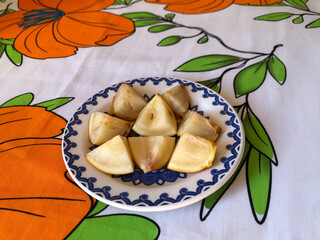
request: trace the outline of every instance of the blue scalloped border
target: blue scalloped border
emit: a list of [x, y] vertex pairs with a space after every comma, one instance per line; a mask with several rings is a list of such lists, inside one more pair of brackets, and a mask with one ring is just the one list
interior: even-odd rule
[[109, 91], [117, 91], [121, 84], [121, 83], [114, 85], [103, 90], [96, 94], [81, 106], [74, 114], [72, 118], [66, 127], [63, 143], [63, 149], [66, 161], [71, 171], [81, 184], [98, 195], [111, 201], [132, 206], [161, 206], [186, 200], [203, 192], [209, 189], [209, 187], [215, 184], [224, 177], [234, 163], [240, 151], [241, 141], [240, 137], [241, 137], [240, 125], [235, 114], [232, 109], [229, 108], [228, 104], [213, 91], [199, 84], [179, 79], [171, 78], [148, 78], [136, 79], [125, 82], [132, 86], [135, 83], [139, 83], [142, 87], [149, 81], [153, 82], [154, 85], [158, 85], [160, 82], [165, 81], [168, 87], [177, 82], [192, 87], [191, 92], [203, 91], [202, 98], [211, 98], [215, 99], [210, 103], [215, 106], [220, 105], [224, 107], [219, 113], [231, 117], [225, 122], [227, 126], [232, 126], [234, 130], [228, 133], [228, 137], [234, 139], [234, 143], [231, 145], [227, 145], [227, 149], [230, 150], [231, 154], [228, 158], [221, 158], [225, 168], [220, 170], [215, 169], [211, 169], [212, 181], [205, 181], [201, 179], [197, 181], [197, 187], [196, 191], [190, 191], [186, 188], [181, 188], [179, 191], [179, 195], [175, 198], [170, 197], [168, 193], [164, 192], [160, 196], [155, 202], [149, 200], [147, 194], [142, 194], [138, 199], [130, 200], [128, 192], [123, 192], [115, 196], [110, 195], [111, 186], [105, 186], [101, 188], [95, 188], [94, 185], [97, 179], [93, 177], [87, 178], [82, 177], [82, 173], [86, 171], [86, 168], [82, 166], [78, 167], [73, 162], [78, 160], [79, 156], [70, 152], [71, 149], [77, 147], [76, 143], [71, 141], [69, 137], [77, 135], [77, 131], [73, 130], [72, 126], [80, 124], [83, 122], [79, 119], [79, 115], [84, 114], [89, 114], [87, 106], [98, 104], [97, 99], [98, 97], [107, 98]]

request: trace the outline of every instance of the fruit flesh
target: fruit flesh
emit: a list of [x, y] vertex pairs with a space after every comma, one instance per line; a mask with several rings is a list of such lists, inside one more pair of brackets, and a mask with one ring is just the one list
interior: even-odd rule
[[95, 112], [91, 114], [89, 122], [89, 139], [92, 144], [96, 145], [100, 145], [118, 135], [125, 136], [127, 136], [131, 130], [132, 124], [131, 122], [128, 122], [101, 112]]
[[180, 84], [170, 89], [163, 94], [163, 97], [166, 101], [176, 116], [176, 117], [180, 117], [188, 110], [190, 102], [188, 93], [184, 85], [182, 84]]
[[128, 140], [131, 151], [134, 161], [138, 167], [144, 171], [145, 173], [159, 169], [165, 166], [169, 160], [173, 151], [175, 144], [175, 138], [167, 136], [152, 136], [150, 137], [129, 137]]
[[109, 111], [110, 114], [114, 114], [120, 118], [129, 121], [137, 120], [136, 119], [143, 108], [146, 106], [147, 102], [136, 90], [127, 84], [123, 83], [118, 90], [116, 94], [113, 99], [113, 101], [111, 107]]
[[173, 112], [172, 111], [169, 106], [162, 97], [157, 93], [152, 99], [145, 107], [141, 112], [132, 128], [135, 132], [142, 136], [157, 136], [161, 135], [168, 136], [172, 136], [176, 134], [177, 130], [177, 122]]
[[110, 174], [126, 174], [134, 172], [134, 164], [130, 150], [128, 142], [126, 137], [120, 136], [118, 135], [105, 143], [96, 148], [90, 152], [86, 154], [87, 160], [95, 167], [101, 171]]
[[204, 117], [200, 114], [194, 111], [189, 110], [184, 117], [178, 130], [178, 131], [177, 135], [180, 136], [185, 133], [187, 133], [202, 137], [207, 139], [213, 141], [217, 140], [221, 131], [221, 128], [210, 120]]
[[214, 159], [217, 147], [215, 143], [211, 141], [201, 137], [192, 135], [186, 133], [181, 136], [169, 161], [167, 168], [175, 171], [187, 173], [197, 172], [211, 166]]

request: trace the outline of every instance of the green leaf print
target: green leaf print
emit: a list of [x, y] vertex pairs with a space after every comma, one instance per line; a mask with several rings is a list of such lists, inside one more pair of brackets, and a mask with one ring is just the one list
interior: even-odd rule
[[274, 3], [267, 6], [282, 6], [286, 5], [282, 2], [278, 3]]
[[33, 100], [34, 99], [34, 95], [31, 93], [27, 93], [20, 95], [13, 98], [7, 101], [1, 105], [0, 106], [1, 107], [19, 106], [26, 106], [30, 104]]
[[152, 13], [146, 12], [133, 12], [131, 13], [125, 13], [121, 15], [121, 16], [131, 19], [161, 19], [161, 17]]
[[136, 240], [153, 240], [158, 238], [159, 232], [159, 228], [156, 223], [151, 220], [147, 218], [136, 215], [126, 214], [114, 214], [116, 215], [111, 215], [95, 217], [90, 217], [81, 222], [81, 224], [65, 239], [72, 240], [82, 240], [88, 239], [93, 240], [104, 239], [121, 240], [125, 239]]
[[172, 21], [174, 19], [175, 15], [176, 14], [168, 13], [170, 14], [166, 14], [165, 17], [168, 21]]
[[284, 83], [286, 79], [286, 68], [284, 64], [274, 55], [268, 59], [268, 70], [273, 77], [280, 85], [284, 84]]
[[0, 58], [1, 58], [5, 50], [5, 45], [0, 43]]
[[291, 21], [295, 24], [299, 24], [303, 22], [304, 22], [304, 18], [301, 16], [295, 18]]
[[136, 27], [141, 27], [153, 25], [159, 23], [163, 22], [161, 21], [163, 20], [138, 20], [134, 21], [135, 28]]
[[209, 38], [206, 36], [201, 37], [200, 39], [198, 39], [197, 43], [201, 44], [204, 43], [208, 42]]
[[128, 5], [133, 1], [131, 0], [124, 0], [125, 4]]
[[305, 1], [299, 0], [286, 0], [286, 2], [297, 8], [304, 10], [308, 10], [308, 8], [306, 4], [305, 5]]
[[16, 39], [0, 39], [0, 43], [6, 45], [13, 45], [15, 40]]
[[217, 69], [237, 63], [243, 60], [242, 58], [234, 56], [228, 55], [223, 55], [214, 54], [210, 55], [202, 56], [192, 59], [178, 67], [175, 71], [188, 72], [196, 72], [209, 71]]
[[243, 119], [242, 121], [244, 128], [247, 141], [254, 147], [257, 151], [262, 153], [267, 157], [277, 166], [278, 162], [276, 154], [271, 141], [264, 127], [260, 121], [254, 114], [248, 106], [246, 109], [246, 114]]
[[214, 79], [216, 80], [210, 80], [200, 81], [196, 82], [199, 83], [209, 88], [218, 93], [220, 93], [221, 90], [220, 83], [219, 79]]
[[253, 64], [240, 71], [236, 76], [234, 82], [234, 88], [236, 96], [240, 96], [251, 93], [260, 87], [264, 81], [266, 76], [267, 70], [267, 62], [263, 60], [263, 61]]
[[170, 24], [164, 24], [155, 26], [149, 28], [148, 31], [153, 33], [157, 33], [169, 30], [176, 27], [176, 25]]
[[307, 28], [316, 28], [320, 27], [320, 18], [310, 23], [305, 27]]
[[[244, 153], [238, 167], [235, 172], [229, 180], [220, 188], [215, 192], [203, 200], [202, 203], [200, 214], [200, 218], [203, 222], [206, 219], [214, 207], [234, 181], [237, 176], [242, 168], [243, 165], [247, 157], [250, 148], [251, 148], [250, 144], [246, 140], [245, 146]], [[204, 207], [210, 210], [206, 213], [204, 213]]]
[[175, 44], [179, 42], [182, 38], [183, 37], [179, 36], [175, 35], [176, 36], [170, 36], [163, 39], [158, 43], [158, 46], [170, 46]]
[[250, 152], [249, 157], [247, 163], [247, 180], [248, 190], [250, 201], [255, 218], [258, 223], [263, 223], [266, 217], [268, 209], [270, 199], [271, 183], [271, 176], [272, 178], [271, 169], [271, 163], [269, 159], [260, 152], [259, 152], [253, 147]]
[[292, 13], [284, 12], [276, 12], [278, 13], [273, 13], [260, 16], [256, 17], [255, 20], [274, 21], [279, 21], [289, 18], [293, 15]]
[[15, 48], [11, 45], [6, 45], [5, 51], [7, 56], [11, 61], [13, 63], [17, 66], [20, 66], [22, 63], [22, 54], [15, 50]]
[[36, 104], [35, 106], [39, 106], [44, 107], [49, 111], [51, 111], [71, 101], [72, 99], [73, 101], [73, 98], [63, 97], [62, 98], [58, 98], [51, 100]]
[[5, 9], [1, 11], [0, 12], [0, 16], [2, 16], [9, 13], [15, 12], [15, 10], [11, 9], [8, 8], [11, 4], [7, 5], [7, 8]]
[[99, 213], [108, 207], [108, 205], [102, 202], [97, 200], [96, 203], [96, 204], [93, 210], [89, 213], [88, 217], [92, 216]]
[[113, 4], [111, 5], [122, 5], [125, 3], [121, 0], [115, 0]]

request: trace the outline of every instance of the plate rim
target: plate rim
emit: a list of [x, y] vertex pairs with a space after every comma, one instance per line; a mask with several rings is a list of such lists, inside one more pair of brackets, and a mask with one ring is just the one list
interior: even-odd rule
[[[62, 135], [62, 142], [61, 146], [64, 163], [70, 175], [77, 185], [89, 195], [104, 203], [121, 209], [144, 212], [155, 212], [171, 210], [187, 206], [197, 202], [205, 198], [221, 188], [235, 173], [236, 169], [237, 170], [244, 152], [245, 144], [245, 134], [242, 122], [237, 113], [231, 104], [223, 98], [220, 94], [215, 92], [211, 89], [207, 87], [196, 82], [184, 79], [171, 77], [146, 77], [142, 78], [137, 78], [116, 83], [105, 88], [97, 92], [80, 105], [68, 121]], [[74, 116], [79, 110], [85, 104], [91, 99], [98, 94], [103, 92], [109, 89], [108, 91], [116, 89], [124, 82], [133, 84], [140, 81], [147, 82], [151, 80], [153, 83], [153, 85], [157, 85], [156, 81], [157, 82], [165, 81], [167, 85], [168, 81], [169, 81], [171, 85], [177, 82], [180, 83], [189, 83], [190, 85], [194, 85], [198, 88], [206, 89], [210, 93], [218, 97], [223, 100], [223, 101], [235, 116], [237, 120], [237, 125], [239, 126], [239, 130], [241, 134], [239, 143], [240, 147], [238, 154], [235, 158], [235, 162], [232, 166], [228, 171], [228, 177], [223, 181], [218, 181], [210, 186], [215, 186], [213, 191], [208, 190], [206, 191], [201, 191], [200, 193], [185, 200], [180, 199], [179, 201], [175, 202], [171, 202], [165, 205], [157, 205], [153, 206], [147, 205], [142, 206], [125, 204], [126, 203], [118, 203], [112, 200], [104, 198], [92, 191], [82, 184], [74, 174], [69, 166], [67, 159], [66, 159], [64, 143], [66, 142], [65, 139], [69, 124], [73, 121]], [[141, 87], [143, 85], [140, 83]]]

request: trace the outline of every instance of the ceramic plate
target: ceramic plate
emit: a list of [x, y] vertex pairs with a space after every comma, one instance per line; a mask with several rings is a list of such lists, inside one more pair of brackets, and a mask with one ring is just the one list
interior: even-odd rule
[[95, 198], [114, 207], [137, 211], [161, 211], [174, 209], [189, 205], [203, 199], [217, 190], [233, 175], [240, 162], [244, 147], [244, 133], [242, 125], [236, 113], [230, 104], [218, 94], [202, 85], [185, 80], [170, 78], [144, 78], [125, 81], [143, 96], [149, 100], [156, 93], [163, 93], [174, 86], [183, 83], [188, 91], [191, 99], [191, 108], [204, 116], [208, 117], [222, 128], [222, 132], [217, 142], [217, 152], [212, 167], [196, 173], [181, 173], [169, 170], [165, 168], [145, 174], [140, 169], [131, 174], [115, 176], [103, 173], [92, 166], [85, 158], [85, 154], [92, 150], [93, 145], [88, 141], [88, 124], [91, 113], [96, 111], [105, 112], [109, 110], [112, 100], [121, 83], [109, 87], [97, 93], [80, 106], [68, 123], [63, 134], [62, 149], [66, 166], [73, 179], [82, 189]]

